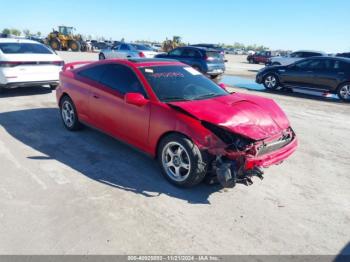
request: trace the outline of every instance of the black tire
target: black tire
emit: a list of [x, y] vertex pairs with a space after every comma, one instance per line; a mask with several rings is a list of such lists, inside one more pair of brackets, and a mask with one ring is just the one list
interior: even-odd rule
[[55, 38], [53, 39], [51, 39], [49, 43], [50, 47], [54, 50], [60, 50], [62, 49], [61, 42], [60, 43], [59, 39]]
[[103, 53], [100, 53], [99, 56], [99, 60], [105, 60], [106, 59]]
[[339, 98], [340, 99], [345, 102], [350, 102], [350, 82], [345, 82], [347, 83], [342, 83], [337, 89], [337, 94]]
[[81, 46], [80, 42], [76, 41], [77, 40], [73, 40], [69, 42], [69, 47], [73, 52], [77, 52], [81, 51]]
[[272, 73], [268, 73], [268, 74], [264, 76], [263, 80], [263, 84], [266, 89], [271, 90], [276, 90], [279, 86], [279, 81], [278, 77], [274, 74]]
[[[60, 112], [61, 118], [65, 127], [70, 131], [76, 131], [81, 129], [82, 128], [82, 124], [79, 121], [77, 111], [75, 106], [72, 100], [69, 96], [66, 95], [61, 99], [60, 104]], [[71, 122], [70, 120], [71, 123], [68, 123], [66, 119], [65, 121], [65, 114], [64, 112], [67, 108], [66, 107], [67, 103], [70, 107], [70, 108], [74, 114], [73, 115]]]
[[[197, 185], [202, 182], [205, 177], [207, 171], [208, 163], [208, 157], [205, 152], [201, 152], [195, 144], [191, 140], [184, 136], [180, 134], [175, 133], [167, 136], [160, 141], [157, 154], [159, 164], [161, 168], [163, 176], [171, 183], [177, 186], [186, 188], [193, 187]], [[184, 170], [186, 175], [182, 176], [180, 171], [180, 175], [178, 180], [171, 174], [171, 170], [175, 170], [175, 164], [167, 169], [166, 167], [167, 149], [173, 146], [181, 145], [183, 150], [180, 159], [180, 163], [178, 167], [181, 170], [182, 163], [188, 164], [189, 168]], [[176, 163], [174, 158], [178, 155], [174, 155], [169, 162]]]
[[3, 94], [5, 90], [5, 88], [1, 87], [0, 88], [0, 94]]
[[217, 74], [219, 75], [210, 75], [210, 78], [213, 79], [217, 79], [221, 77], [221, 74]]

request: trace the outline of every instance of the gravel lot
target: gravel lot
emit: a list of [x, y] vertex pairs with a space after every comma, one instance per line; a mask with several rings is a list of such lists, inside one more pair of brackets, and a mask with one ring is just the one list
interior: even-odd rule
[[[193, 189], [185, 190], [173, 187], [162, 178], [156, 162], [145, 155], [99, 132], [89, 129], [76, 133], [67, 132], [60, 121], [54, 93], [43, 87], [12, 89], [0, 97], [0, 168], [2, 176], [0, 186], [0, 254], [214, 254], [339, 254], [350, 241], [350, 149], [349, 136], [350, 130], [349, 105], [337, 102], [300, 95], [267, 93], [234, 88], [234, 90], [270, 97], [277, 101], [286, 112], [300, 140], [300, 146], [296, 153], [284, 163], [267, 170], [263, 182], [255, 178], [252, 186], [239, 185], [235, 188], [224, 191], [215, 186], [201, 185]], [[243, 57], [229, 56], [228, 73], [252, 77], [260, 66], [246, 64]], [[75, 53], [59, 53], [67, 61], [97, 59], [97, 54]]]

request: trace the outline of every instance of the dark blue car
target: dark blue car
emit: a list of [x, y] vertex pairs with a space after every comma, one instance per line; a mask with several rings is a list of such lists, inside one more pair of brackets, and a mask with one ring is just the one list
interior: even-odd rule
[[225, 64], [224, 57], [217, 50], [200, 47], [186, 46], [188, 47], [180, 47], [173, 50], [166, 54], [160, 54], [155, 57], [160, 58], [174, 59], [186, 64], [194, 68], [202, 73], [207, 75], [211, 77], [212, 79], [216, 78], [221, 75], [225, 72]]

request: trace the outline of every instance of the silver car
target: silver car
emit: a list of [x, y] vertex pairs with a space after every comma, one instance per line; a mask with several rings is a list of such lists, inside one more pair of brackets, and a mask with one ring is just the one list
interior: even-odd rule
[[153, 57], [159, 53], [156, 52], [150, 48], [144, 45], [130, 43], [132, 44], [125, 43], [121, 43], [121, 44], [114, 46], [113, 47], [109, 49], [102, 49], [99, 55], [99, 60], [118, 58], [120, 59], [137, 58], [155, 58]]

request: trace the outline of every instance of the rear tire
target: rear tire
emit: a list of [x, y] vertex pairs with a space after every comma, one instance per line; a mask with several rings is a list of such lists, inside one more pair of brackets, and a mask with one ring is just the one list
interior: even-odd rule
[[60, 113], [64, 126], [70, 131], [76, 131], [81, 129], [82, 127], [81, 123], [79, 121], [77, 111], [75, 106], [72, 100], [69, 96], [66, 95], [61, 99], [60, 104]]
[[208, 164], [208, 158], [205, 152], [201, 152], [197, 146], [188, 138], [180, 134], [171, 134], [162, 139], [158, 147], [158, 161], [161, 168], [163, 176], [171, 183], [177, 186], [186, 188], [193, 187], [202, 182], [206, 175]]
[[77, 52], [81, 50], [81, 44], [77, 41], [73, 40], [69, 42], [69, 47], [73, 52]]
[[264, 87], [268, 90], [276, 90], [279, 86], [279, 82], [278, 78], [275, 74], [269, 73], [263, 79], [263, 83]]
[[350, 82], [347, 82], [342, 84], [338, 87], [337, 92], [337, 94], [340, 99], [345, 102], [350, 102]]

